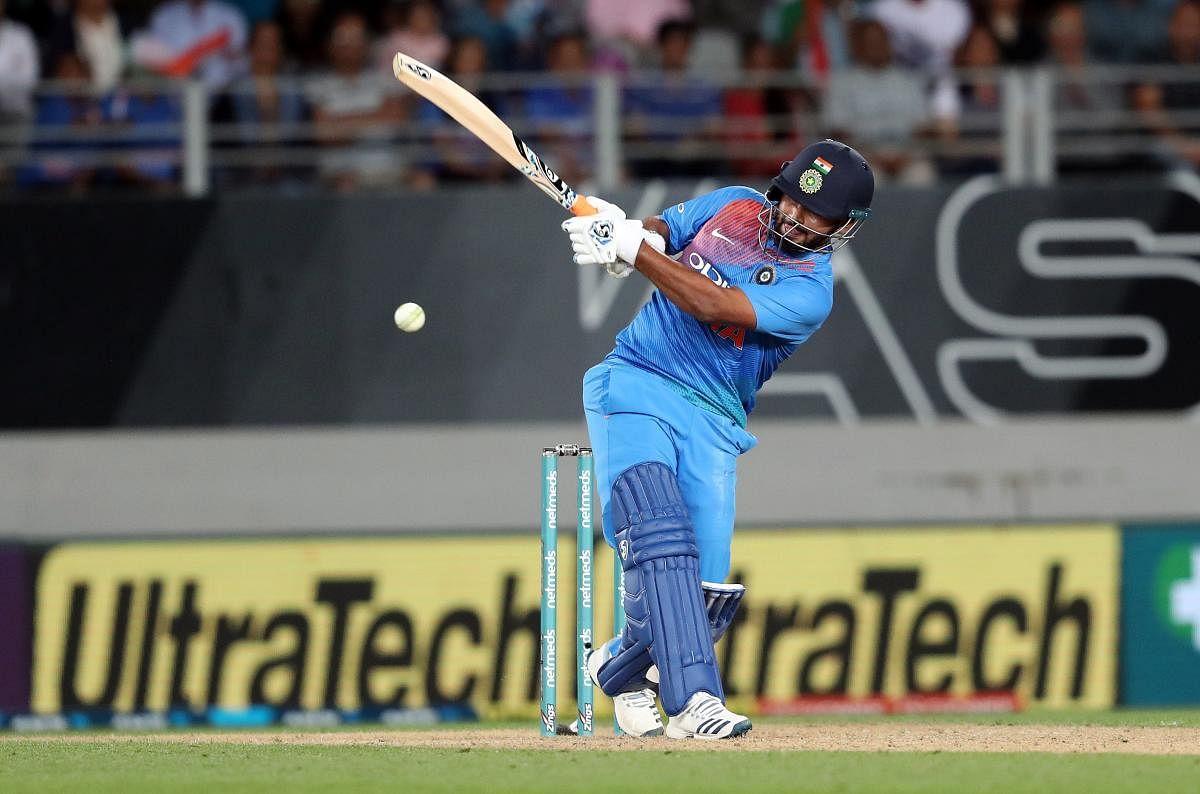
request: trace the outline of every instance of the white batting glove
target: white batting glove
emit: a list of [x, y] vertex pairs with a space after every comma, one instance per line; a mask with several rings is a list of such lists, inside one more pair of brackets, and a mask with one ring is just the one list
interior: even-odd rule
[[586, 196], [587, 202], [596, 209], [598, 215], [604, 215], [613, 217], [619, 220], [625, 220], [627, 216], [626, 212], [619, 206], [595, 196]]
[[618, 259], [618, 260], [605, 266], [608, 273], [615, 278], [625, 278], [629, 276], [637, 269], [632, 265]]
[[[635, 271], [635, 267], [630, 263], [618, 258], [617, 260], [606, 265], [606, 269], [611, 276], [618, 278], [626, 278]], [[638, 224], [638, 228], [645, 242], [661, 254], [665, 252], [665, 241], [661, 235], [656, 232], [645, 229]], [[636, 221], [628, 221], [625, 223], [637, 223]]]
[[[587, 201], [595, 207], [599, 214], [609, 215], [621, 220], [625, 220], [627, 216], [624, 210], [618, 206], [595, 196], [586, 196]], [[642, 228], [643, 239], [659, 253], [665, 253], [666, 244], [664, 239], [659, 233]], [[619, 259], [607, 268], [615, 276], [621, 277], [633, 271], [627, 264]], [[614, 265], [617, 270], [622, 272], [614, 272]]]
[[633, 263], [642, 239], [661, 253], [665, 250], [665, 242], [661, 235], [642, 228], [640, 222], [627, 220], [625, 211], [616, 205], [594, 196], [586, 196], [587, 201], [598, 210], [597, 215], [574, 218], [563, 223], [562, 228], [570, 235], [575, 254], [574, 260], [578, 265], [603, 264], [612, 276], [620, 278], [628, 277], [634, 270]]
[[611, 266], [619, 261], [631, 266], [643, 241], [641, 224], [636, 221], [622, 220], [607, 215], [576, 217], [564, 222], [561, 227], [570, 236], [576, 265], [595, 265]]
[[[621, 207], [596, 196], [585, 196], [588, 203], [597, 210], [596, 215], [590, 216], [592, 220], [600, 220], [602, 216], [616, 222], [626, 220], [627, 215]], [[609, 273], [618, 278], [626, 277], [632, 273], [633, 268], [620, 260], [616, 260], [604, 263]], [[585, 264], [599, 263], [588, 259]]]
[[[633, 221], [629, 223], [638, 223], [638, 228], [644, 241], [661, 254], [665, 252], [665, 241], [660, 234], [643, 228], [639, 222]], [[605, 266], [609, 274], [617, 278], [625, 278], [634, 272], [635, 266], [619, 258], [614, 262]]]

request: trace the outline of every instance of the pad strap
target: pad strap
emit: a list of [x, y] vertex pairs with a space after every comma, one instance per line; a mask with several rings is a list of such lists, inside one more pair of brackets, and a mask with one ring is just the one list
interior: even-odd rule
[[725, 583], [701, 582], [704, 595], [711, 634], [714, 644], [722, 637], [732, 623], [746, 591], [744, 585], [736, 583], [724, 584]]

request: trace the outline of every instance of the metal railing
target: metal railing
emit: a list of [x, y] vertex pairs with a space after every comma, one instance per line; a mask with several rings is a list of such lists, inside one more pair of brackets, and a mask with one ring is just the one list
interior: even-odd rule
[[[307, 189], [333, 183], [385, 187], [516, 178], [514, 173], [452, 121], [382, 73], [355, 83], [355, 90], [396, 106], [393, 114], [342, 121], [313, 111], [324, 101], [314, 93], [323, 77], [283, 78], [267, 83], [241, 82], [213, 95], [192, 81], [133, 81], [107, 96], [94, 96], [85, 85], [49, 82], [39, 85], [27, 118], [0, 120], [0, 182], [16, 187], [151, 184], [199, 197], [216, 190], [263, 186]], [[566, 81], [541, 73], [488, 75], [470, 84], [510, 126], [570, 181], [603, 191], [632, 178], [676, 175], [747, 178], [768, 176], [803, 143], [834, 131], [825, 118], [826, 88], [793, 74], [666, 77], [659, 73], [602, 74]], [[934, 174], [953, 177], [972, 171], [997, 171], [1014, 183], [1050, 184], [1066, 164], [1094, 162], [1103, 171], [1122, 158], [1136, 168], [1193, 167], [1178, 141], [1200, 135], [1200, 107], [1179, 106], [1178, 98], [1200, 95], [1200, 75], [1184, 67], [1096, 67], [1077, 72], [1051, 67], [964, 71], [952, 75], [963, 106], [952, 130], [915, 130], [882, 140], [864, 139], [855, 132], [879, 126], [877, 118], [848, 123], [850, 139], [870, 156], [873, 150], [927, 160]], [[1156, 111], [1138, 94], [1142, 85], [1174, 100]]]

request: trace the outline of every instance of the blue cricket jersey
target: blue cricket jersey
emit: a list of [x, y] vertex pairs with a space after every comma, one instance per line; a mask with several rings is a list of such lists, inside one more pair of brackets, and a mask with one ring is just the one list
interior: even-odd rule
[[669, 208], [661, 216], [670, 229], [667, 252], [723, 288], [737, 287], [747, 295], [756, 313], [757, 325], [754, 329], [703, 323], [682, 311], [657, 290], [627, 327], [618, 334], [615, 349], [607, 356], [661, 376], [693, 404], [730, 418], [744, 428], [755, 403], [757, 391], [783, 361], [823, 323], [832, 308], [833, 276], [829, 252], [809, 254], [802, 258], [772, 258], [760, 248], [758, 215], [768, 202], [763, 194], [746, 186], [726, 187]]

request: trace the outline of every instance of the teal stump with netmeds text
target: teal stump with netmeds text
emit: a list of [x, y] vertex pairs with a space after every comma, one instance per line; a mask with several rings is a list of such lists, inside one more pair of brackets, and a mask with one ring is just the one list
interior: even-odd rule
[[[574, 444], [560, 444], [543, 448], [541, 456], [540, 547], [541, 565], [539, 687], [540, 691], [540, 732], [542, 736], [567, 735], [591, 736], [594, 732], [594, 684], [585, 664], [594, 641], [594, 547], [596, 535], [595, 514], [595, 471], [592, 449]], [[563, 456], [577, 459], [577, 520], [575, 536], [576, 584], [576, 720], [569, 726], [559, 726], [557, 714], [558, 644], [558, 504], [559, 460]], [[624, 628], [623, 591], [623, 570], [614, 554], [613, 573], [613, 634], [619, 633]], [[614, 734], [621, 734], [614, 718]]]

